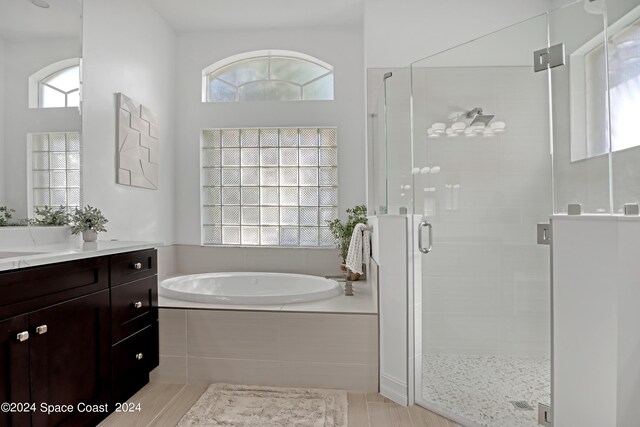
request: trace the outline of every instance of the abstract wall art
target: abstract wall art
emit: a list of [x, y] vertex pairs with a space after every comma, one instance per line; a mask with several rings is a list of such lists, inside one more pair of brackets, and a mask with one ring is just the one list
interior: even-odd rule
[[140, 187], [154, 190], [158, 188], [159, 146], [159, 137], [157, 116], [146, 107], [123, 94], [117, 93], [117, 183], [124, 185]]

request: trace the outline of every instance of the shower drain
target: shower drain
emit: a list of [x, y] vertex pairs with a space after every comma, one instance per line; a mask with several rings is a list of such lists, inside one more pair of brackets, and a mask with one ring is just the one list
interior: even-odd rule
[[510, 401], [510, 402], [516, 409], [523, 410], [527, 410], [527, 411], [535, 409], [526, 401]]

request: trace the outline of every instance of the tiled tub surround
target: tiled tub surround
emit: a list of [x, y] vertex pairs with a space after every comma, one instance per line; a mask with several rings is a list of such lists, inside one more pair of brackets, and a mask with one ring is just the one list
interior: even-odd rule
[[241, 384], [280, 386], [332, 388], [372, 392], [378, 390], [378, 319], [376, 314], [354, 314], [254, 311], [160, 308], [160, 366], [152, 372], [151, 381], [178, 383], [208, 383], [221, 382]]
[[[225, 382], [258, 385], [333, 388], [361, 391], [378, 391], [378, 340], [377, 289], [370, 282], [354, 282], [354, 297], [341, 296], [309, 303], [243, 306], [216, 305], [182, 301], [159, 297], [160, 315], [160, 366], [152, 373], [151, 381], [170, 383], [202, 383]], [[322, 276], [340, 274], [338, 253], [335, 249], [216, 247], [206, 247], [191, 245], [174, 245], [159, 249], [159, 272], [160, 280], [181, 274], [233, 271], [237, 272], [252, 271], [294, 273]]]
[[164, 253], [159, 253], [160, 263], [173, 268], [165, 268], [160, 278], [162, 280], [170, 275], [183, 274], [191, 274], [215, 272], [242, 272], [246, 271], [259, 272], [271, 272], [305, 274], [320, 276], [340, 274], [340, 260], [337, 250], [332, 248], [266, 247], [225, 247], [190, 245], [179, 245], [168, 246]]
[[[423, 364], [422, 399], [445, 413], [456, 414], [463, 417], [479, 426], [488, 427], [534, 427], [538, 425], [538, 403], [550, 404], [550, 359], [544, 358], [448, 354], [428, 354], [423, 356]], [[526, 401], [534, 410], [516, 409], [510, 401]]]

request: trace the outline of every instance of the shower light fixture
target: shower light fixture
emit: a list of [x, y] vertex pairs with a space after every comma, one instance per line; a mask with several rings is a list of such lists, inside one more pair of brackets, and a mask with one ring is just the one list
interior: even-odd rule
[[449, 114], [448, 118], [451, 123], [448, 127], [444, 122], [435, 122], [427, 130], [427, 137], [432, 138], [439, 138], [443, 136], [451, 138], [459, 136], [464, 136], [470, 138], [481, 136], [488, 138], [493, 137], [497, 134], [505, 133], [506, 123], [502, 121], [498, 121], [492, 122], [494, 115], [488, 115], [484, 114], [482, 108], [477, 107], [471, 110], [462, 112], [456, 112]]

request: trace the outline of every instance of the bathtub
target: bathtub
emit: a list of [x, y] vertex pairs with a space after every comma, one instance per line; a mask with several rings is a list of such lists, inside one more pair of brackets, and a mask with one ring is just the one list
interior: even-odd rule
[[159, 295], [178, 300], [207, 303], [236, 305], [285, 304], [315, 301], [339, 296], [342, 292], [342, 288], [336, 281], [314, 276], [295, 274], [269, 273], [253, 273], [228, 272], [224, 273], [209, 273], [180, 276], [164, 280], [159, 285]]

